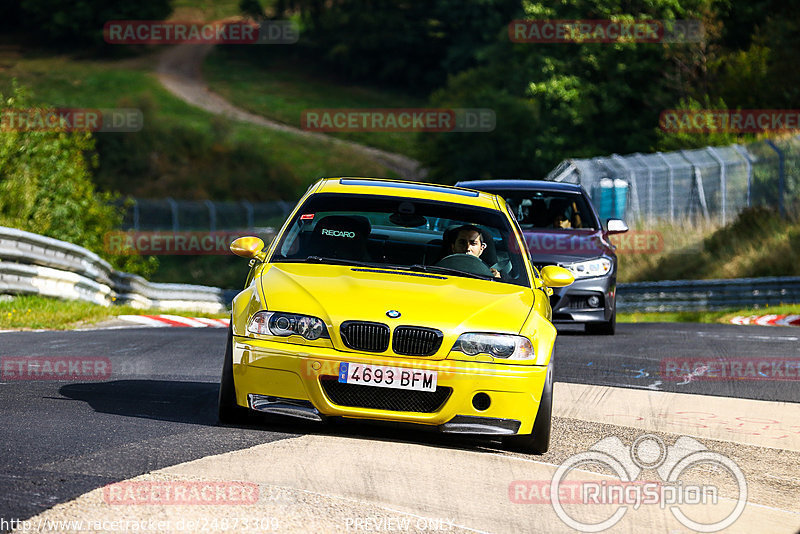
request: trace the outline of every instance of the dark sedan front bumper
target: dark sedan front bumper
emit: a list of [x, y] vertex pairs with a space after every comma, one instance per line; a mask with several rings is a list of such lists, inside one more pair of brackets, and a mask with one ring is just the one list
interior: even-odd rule
[[[554, 323], [594, 323], [607, 322], [611, 320], [615, 311], [616, 279], [612, 274], [607, 276], [579, 279], [569, 286], [562, 288], [553, 288], [554, 293], [550, 298]], [[590, 299], [594, 295], [599, 301], [597, 306], [590, 305]]]

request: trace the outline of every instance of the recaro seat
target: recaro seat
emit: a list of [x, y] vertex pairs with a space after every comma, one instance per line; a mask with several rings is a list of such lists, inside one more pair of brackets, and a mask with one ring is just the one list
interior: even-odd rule
[[367, 243], [371, 228], [369, 221], [364, 217], [331, 215], [320, 219], [315, 226], [309, 243], [307, 256], [318, 256], [339, 259], [345, 259], [357, 261], [369, 261], [369, 256], [367, 252]]

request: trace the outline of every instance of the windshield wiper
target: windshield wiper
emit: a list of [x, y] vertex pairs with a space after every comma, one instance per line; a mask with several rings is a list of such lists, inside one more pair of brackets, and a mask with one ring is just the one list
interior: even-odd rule
[[493, 276], [483, 275], [456, 269], [432, 265], [415, 264], [408, 267], [409, 270], [420, 272], [428, 272], [444, 274], [450, 274], [460, 276], [485, 280], [500, 280]]
[[377, 264], [372, 263], [346, 259], [342, 259], [318, 256], [309, 256], [303, 261], [310, 263], [315, 263], [337, 265], [357, 266], [366, 267], [372, 267]]

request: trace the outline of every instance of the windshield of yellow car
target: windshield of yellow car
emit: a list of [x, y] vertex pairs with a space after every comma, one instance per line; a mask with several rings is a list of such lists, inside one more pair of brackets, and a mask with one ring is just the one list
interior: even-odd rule
[[[445, 202], [372, 195], [353, 195], [323, 193], [310, 196], [299, 209], [281, 236], [269, 262], [318, 262], [347, 264], [364, 264], [384, 267], [421, 269], [428, 266], [433, 270], [443, 258], [455, 254], [452, 245], [464, 227], [478, 229], [485, 244], [479, 258], [486, 266], [487, 277], [502, 282], [528, 286], [528, 276], [524, 257], [508, 217], [498, 210]], [[479, 265], [474, 272], [482, 272]]]

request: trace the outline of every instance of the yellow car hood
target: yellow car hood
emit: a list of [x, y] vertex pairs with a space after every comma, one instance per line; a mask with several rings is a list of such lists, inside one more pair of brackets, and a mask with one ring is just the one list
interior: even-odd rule
[[[533, 305], [534, 297], [531, 289], [506, 283], [447, 275], [333, 265], [281, 263], [266, 266], [260, 277], [263, 297], [268, 310], [305, 314], [319, 317], [331, 326], [337, 327], [346, 320], [357, 320], [381, 322], [392, 325], [410, 325], [436, 328], [444, 332], [457, 333], [468, 331], [519, 333]], [[391, 320], [386, 314], [390, 310], [400, 311], [401, 317]]]

